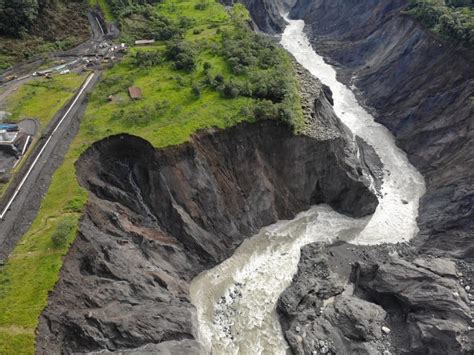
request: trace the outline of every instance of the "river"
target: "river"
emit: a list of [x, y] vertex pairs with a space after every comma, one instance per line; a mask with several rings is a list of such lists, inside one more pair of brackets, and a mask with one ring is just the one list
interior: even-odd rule
[[315, 206], [290, 221], [282, 221], [264, 228], [256, 235], [246, 240], [229, 259], [212, 269], [202, 273], [193, 280], [190, 290], [192, 302], [196, 306], [199, 329], [197, 336], [208, 352], [215, 354], [286, 354], [287, 347], [276, 314], [276, 305], [279, 295], [290, 285], [292, 277], [296, 272], [302, 246], [312, 242], [331, 242], [343, 240], [356, 244], [372, 245], [383, 243], [395, 243], [409, 241], [418, 231], [416, 221], [419, 200], [425, 190], [423, 178], [408, 161], [406, 155], [397, 147], [393, 136], [385, 127], [375, 122], [373, 117], [359, 104], [353, 92], [337, 80], [335, 69], [325, 62], [314, 50], [304, 32], [304, 22], [300, 20], [288, 20], [289, 24], [282, 35], [281, 44], [310, 72], [331, 88], [334, 100], [334, 111], [350, 130], [374, 147], [384, 165], [384, 179], [377, 209], [373, 215], [362, 219], [355, 219], [339, 214], [326, 205]]

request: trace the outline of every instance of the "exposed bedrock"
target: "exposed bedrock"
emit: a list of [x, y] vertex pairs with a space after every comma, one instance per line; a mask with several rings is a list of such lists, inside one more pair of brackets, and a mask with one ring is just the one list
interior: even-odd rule
[[469, 330], [470, 314], [468, 294], [458, 281], [459, 272], [454, 262], [448, 259], [420, 256], [413, 250], [405, 246], [361, 247], [343, 243], [331, 246], [312, 244], [303, 248], [298, 270], [291, 285], [280, 297], [278, 309], [283, 330], [294, 354], [469, 354], [474, 348], [471, 340], [474, 334], [474, 330]]
[[279, 219], [287, 219], [317, 203], [328, 203], [339, 211], [356, 217], [372, 213], [378, 204], [376, 197], [366, 186], [360, 174], [362, 170], [348, 146], [346, 132], [336, 125], [329, 136], [296, 136], [286, 126], [274, 121], [264, 121], [253, 124], [244, 123], [226, 130], [216, 130], [195, 135], [189, 143], [165, 149], [155, 149], [143, 139], [125, 134], [110, 137], [96, 143], [83, 154], [76, 164], [79, 181], [90, 193], [89, 201], [80, 225], [78, 236], [66, 258], [59, 280], [40, 319], [37, 342], [38, 353], [87, 352], [104, 350], [138, 352], [143, 347], [152, 352], [163, 348], [174, 354], [194, 354], [201, 350], [195, 339], [195, 310], [189, 299], [188, 286], [193, 277], [227, 258], [245, 238]]
[[339, 78], [349, 85], [355, 84], [359, 91], [359, 99], [373, 110], [374, 117], [392, 131], [400, 147], [406, 151], [410, 160], [425, 177], [427, 192], [421, 201], [419, 218], [420, 234], [416, 241], [422, 249], [433, 252], [446, 251], [459, 258], [474, 259], [474, 245], [471, 240], [474, 227], [474, 102], [474, 51], [457, 47], [425, 30], [411, 18], [401, 12], [409, 1], [405, 0], [298, 0], [290, 15], [295, 18], [303, 18], [306, 22], [308, 35], [313, 40], [318, 52], [339, 68]]

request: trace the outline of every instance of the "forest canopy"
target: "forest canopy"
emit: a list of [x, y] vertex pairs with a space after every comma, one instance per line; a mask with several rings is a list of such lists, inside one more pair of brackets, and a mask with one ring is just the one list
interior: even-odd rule
[[407, 13], [411, 15], [421, 22], [425, 26], [431, 30], [445, 37], [453, 40], [465, 46], [474, 47], [474, 0], [411, 0]]

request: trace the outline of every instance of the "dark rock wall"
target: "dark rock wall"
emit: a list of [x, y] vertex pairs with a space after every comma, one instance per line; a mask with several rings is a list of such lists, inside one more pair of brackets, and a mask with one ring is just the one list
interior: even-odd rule
[[407, 153], [411, 161], [425, 176], [428, 191], [421, 201], [419, 218], [420, 234], [411, 245], [365, 247], [346, 245], [323, 246], [315, 244], [304, 247], [298, 270], [291, 285], [280, 297], [278, 311], [285, 336], [294, 354], [324, 353], [333, 354], [471, 354], [474, 348], [472, 322], [473, 298], [472, 291], [474, 248], [472, 240], [474, 228], [474, 165], [473, 100], [474, 78], [473, 53], [449, 43], [426, 31], [402, 12], [408, 1], [370, 0], [298, 0], [291, 17], [305, 19], [307, 31], [318, 51], [337, 67], [340, 79], [347, 84], [357, 86], [359, 99], [371, 108], [376, 119], [388, 127], [396, 137], [398, 143]]
[[438, 38], [402, 13], [407, 0], [298, 0], [291, 17], [302, 18], [306, 21], [309, 35], [318, 51], [339, 68], [339, 76], [346, 84], [355, 84], [359, 90], [359, 99], [372, 109], [377, 120], [389, 128], [396, 137], [398, 145], [407, 152], [410, 160], [426, 178], [427, 192], [421, 201], [419, 223], [421, 231], [419, 240], [424, 249], [447, 251], [458, 257], [474, 259], [474, 246], [472, 242], [472, 235], [474, 228], [474, 67], [474, 53]]
[[458, 280], [460, 272], [452, 260], [419, 255], [415, 250], [403, 245], [397, 246], [380, 246], [360, 247], [343, 243], [330, 246], [311, 244], [303, 248], [300, 262], [292, 283], [281, 296], [278, 303], [278, 311], [285, 336], [294, 354], [397, 354], [428, 354], [432, 355], [459, 354], [472, 354], [474, 331], [468, 327], [471, 319], [468, 294]]
[[57, 285], [40, 320], [37, 342], [38, 354], [100, 351], [138, 350], [144, 346], [152, 352], [160, 349], [182, 354], [200, 352], [199, 346], [194, 339], [195, 311], [189, 300], [188, 283], [200, 272], [226, 259], [245, 238], [279, 219], [286, 219], [318, 202], [328, 203], [341, 212], [359, 216], [373, 212], [378, 202], [375, 196], [360, 179], [345, 147], [345, 133], [341, 131], [330, 139], [293, 135], [287, 127], [274, 121], [265, 121], [254, 124], [241, 124], [232, 128], [194, 136], [190, 143], [166, 149], [156, 150], [147, 142], [137, 137], [126, 135], [113, 136], [96, 143], [81, 156], [76, 166], [80, 183], [90, 191], [90, 197], [77, 238], [67, 256]]

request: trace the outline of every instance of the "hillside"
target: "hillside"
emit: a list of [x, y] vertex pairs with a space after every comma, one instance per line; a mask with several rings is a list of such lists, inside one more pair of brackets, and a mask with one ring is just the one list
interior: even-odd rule
[[89, 32], [87, 18], [87, 4], [86, 0], [72, 1], [56, 1], [40, 0], [28, 1], [24, 0], [10, 1], [0, 0], [0, 72], [21, 61], [32, 59], [53, 51], [59, 51], [67, 49], [89, 38]]

